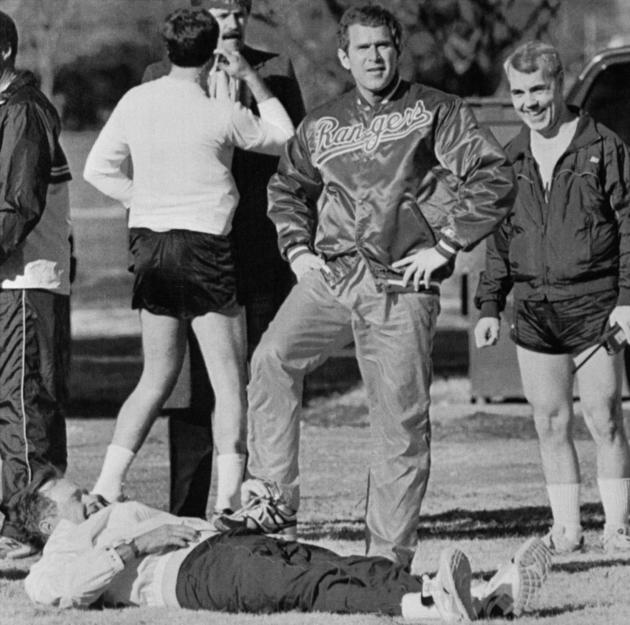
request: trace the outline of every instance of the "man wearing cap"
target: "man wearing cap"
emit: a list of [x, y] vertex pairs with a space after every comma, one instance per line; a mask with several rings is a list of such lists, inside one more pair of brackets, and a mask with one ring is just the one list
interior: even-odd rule
[[[274, 226], [267, 217], [266, 185], [278, 167], [276, 157], [235, 149], [232, 170], [240, 198], [233, 223], [233, 236], [239, 286], [239, 301], [246, 307], [248, 350], [250, 356], [262, 334], [291, 288], [293, 281], [291, 270], [278, 251]], [[174, 514], [204, 517], [210, 482], [213, 444], [210, 423], [213, 393], [199, 349], [193, 336], [189, 333], [190, 377], [182, 375], [173, 394], [188, 399], [188, 407], [169, 409], [169, 430], [171, 473], [170, 509]], [[191, 0], [192, 6], [206, 8], [218, 22], [221, 30], [220, 48], [230, 51], [239, 51], [281, 102], [296, 126], [304, 114], [302, 96], [290, 61], [286, 56], [254, 48], [243, 43], [251, 8], [251, 0]], [[257, 104], [248, 88], [230, 78], [215, 64], [208, 74], [208, 97], [237, 99], [257, 114]], [[147, 67], [142, 81], [153, 80], [167, 74], [170, 69], [169, 60], [163, 60]], [[221, 458], [230, 468], [224, 470], [243, 471], [245, 458], [235, 454], [233, 458]]]

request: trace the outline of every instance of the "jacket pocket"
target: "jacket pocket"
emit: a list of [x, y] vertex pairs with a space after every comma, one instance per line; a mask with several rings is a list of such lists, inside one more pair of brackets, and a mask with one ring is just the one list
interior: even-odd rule
[[389, 239], [392, 243], [390, 250], [390, 257], [393, 262], [406, 256], [413, 251], [434, 246], [437, 240], [433, 230], [413, 196], [406, 193], [397, 208], [396, 220], [394, 225], [395, 231]]

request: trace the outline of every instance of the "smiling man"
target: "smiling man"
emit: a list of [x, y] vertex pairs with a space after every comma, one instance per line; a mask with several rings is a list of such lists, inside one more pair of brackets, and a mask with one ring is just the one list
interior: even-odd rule
[[630, 338], [630, 153], [619, 137], [587, 115], [567, 105], [563, 96], [563, 69], [557, 50], [547, 43], [529, 42], [518, 48], [504, 63], [513, 104], [525, 127], [507, 147], [518, 181], [518, 194], [513, 213], [488, 243], [485, 269], [477, 291], [476, 302], [482, 314], [474, 332], [478, 348], [496, 343], [499, 336], [499, 313], [504, 309], [506, 296], [514, 286], [514, 313], [511, 334], [514, 340], [526, 399], [531, 402], [554, 524], [545, 541], [558, 554], [582, 549], [579, 500], [580, 476], [575, 446], [572, 438], [574, 366], [584, 361], [577, 374], [582, 411], [597, 448], [598, 483], [606, 519], [602, 545], [609, 552], [630, 553], [629, 503], [630, 483], [630, 455], [624, 428], [621, 401], [622, 354], [595, 348], [609, 328], [617, 323]]
[[489, 134], [480, 129], [467, 106], [459, 98], [399, 78], [398, 70], [401, 46], [401, 25], [390, 12], [372, 3], [348, 9], [340, 21], [338, 33], [338, 59], [351, 76], [356, 88], [311, 112], [288, 145], [269, 187], [269, 215], [277, 227], [281, 251], [299, 280], [267, 330], [253, 356], [249, 389], [249, 469], [254, 476], [278, 482], [295, 514], [285, 515], [286, 527], [294, 526], [299, 499], [298, 453], [300, 407], [304, 376], [339, 348], [354, 340], [359, 365], [368, 393], [374, 452], [368, 478], [367, 517], [367, 553], [407, 564], [415, 549], [420, 506], [428, 482], [430, 459], [429, 394], [432, 344], [439, 307], [439, 282], [452, 273], [457, 250], [469, 249], [498, 226], [512, 205], [514, 180], [504, 153]]

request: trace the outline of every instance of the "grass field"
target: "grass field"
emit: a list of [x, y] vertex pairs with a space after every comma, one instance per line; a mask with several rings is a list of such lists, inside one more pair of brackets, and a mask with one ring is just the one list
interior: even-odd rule
[[[486, 576], [513, 551], [525, 536], [544, 533], [549, 523], [535, 438], [527, 407], [521, 404], [483, 406], [477, 410], [467, 402], [466, 380], [437, 381], [434, 386], [433, 435], [433, 471], [419, 527], [426, 569], [435, 570], [440, 549], [452, 542], [470, 554], [475, 576]], [[363, 391], [360, 387], [342, 395], [314, 400], [306, 409], [302, 432], [303, 505], [298, 529], [302, 538], [346, 553], [362, 552], [365, 470], [369, 457], [369, 432]], [[584, 470], [583, 517], [589, 551], [557, 561], [535, 611], [519, 619], [522, 624], [595, 625], [627, 625], [630, 621], [630, 558], [611, 558], [597, 547], [603, 519], [596, 491], [593, 447], [582, 424], [577, 428], [578, 448]], [[238, 624], [267, 625], [357, 625], [393, 622], [387, 617], [298, 614], [259, 616], [207, 614], [173, 610], [137, 609], [61, 613], [53, 609], [31, 606], [20, 584], [29, 562], [9, 564], [0, 562], [0, 624], [5, 625], [62, 625], [150, 623], [156, 625]], [[163, 509], [167, 504], [168, 465], [165, 421], [158, 420], [129, 475], [128, 494]], [[69, 422], [70, 476], [88, 486], [95, 478], [114, 423], [109, 419], [74, 419]]]

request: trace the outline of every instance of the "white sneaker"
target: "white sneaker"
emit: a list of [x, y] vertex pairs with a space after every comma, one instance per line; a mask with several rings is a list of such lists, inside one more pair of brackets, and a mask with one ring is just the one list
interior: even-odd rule
[[576, 552], [580, 552], [584, 550], [584, 536], [580, 536], [579, 540], [574, 540], [567, 537], [562, 527], [558, 528], [552, 527], [548, 533], [541, 539], [552, 555], [565, 555]]
[[630, 554], [630, 526], [625, 526], [610, 530], [605, 530], [602, 540], [602, 545], [605, 552], [614, 555], [626, 555]]
[[527, 540], [516, 552], [511, 560], [500, 567], [493, 577], [483, 585], [472, 589], [477, 607], [477, 618], [498, 618], [513, 615], [518, 616], [525, 610], [530, 609], [548, 575], [551, 563], [551, 552], [540, 538], [534, 537]]
[[466, 623], [475, 619], [471, 593], [471, 581], [472, 575], [470, 563], [466, 555], [457, 548], [448, 548], [441, 551], [439, 569], [432, 581], [432, 596], [440, 616], [444, 622], [449, 624]]

